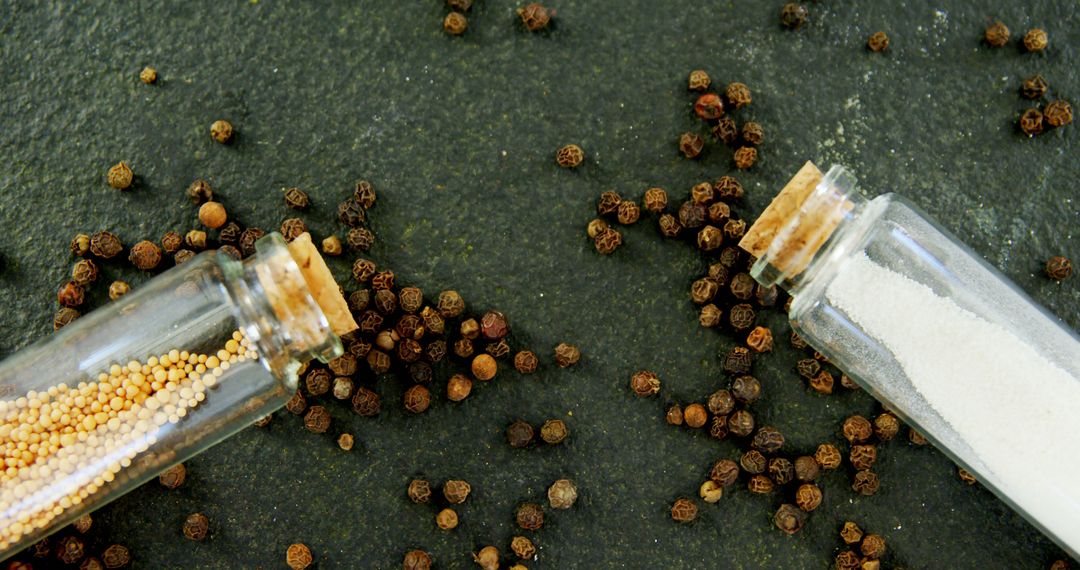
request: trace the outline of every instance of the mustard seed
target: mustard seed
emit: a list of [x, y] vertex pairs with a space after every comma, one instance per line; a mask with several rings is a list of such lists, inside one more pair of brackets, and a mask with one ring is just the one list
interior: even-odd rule
[[467, 499], [471, 491], [471, 486], [465, 480], [447, 480], [443, 486], [443, 494], [445, 499], [452, 504], [461, 504]]
[[132, 184], [133, 180], [133, 173], [130, 167], [123, 161], [121, 161], [109, 169], [107, 173], [107, 181], [110, 187], [120, 190], [128, 189]]
[[146, 239], [135, 244], [129, 252], [129, 261], [137, 268], [144, 271], [153, 269], [159, 265], [161, 261], [162, 255], [161, 251], [156, 244]]
[[304, 570], [310, 566], [313, 562], [313, 557], [309, 548], [304, 543], [296, 543], [289, 546], [286, 552], [285, 560], [290, 569], [295, 570]]
[[468, 20], [464, 15], [458, 12], [449, 12], [445, 18], [443, 24], [443, 28], [448, 34], [456, 36], [461, 35], [465, 32], [468, 26]]
[[517, 13], [526, 29], [530, 31], [537, 31], [546, 28], [549, 24], [552, 13], [540, 3], [531, 3], [523, 7], [517, 9]]
[[578, 498], [578, 491], [576, 485], [571, 481], [567, 479], [559, 479], [550, 486], [547, 493], [549, 504], [553, 509], [568, 509], [572, 507]]
[[556, 161], [559, 166], [565, 168], [576, 168], [584, 161], [584, 152], [581, 147], [575, 144], [568, 144], [558, 149], [556, 156]]
[[706, 71], [698, 69], [690, 72], [688, 79], [688, 89], [692, 91], [704, 91], [710, 86], [711, 80]]
[[217, 120], [212, 123], [210, 127], [210, 136], [217, 142], [223, 144], [228, 143], [233, 136], [233, 125], [229, 122], [225, 120]]
[[150, 66], [146, 66], [141, 70], [139, 75], [140, 81], [147, 85], [152, 84], [156, 82], [158, 75], [156, 69]]
[[182, 532], [185, 538], [194, 541], [201, 541], [205, 539], [209, 530], [209, 521], [207, 517], [200, 513], [193, 513], [186, 518], [182, 526]]

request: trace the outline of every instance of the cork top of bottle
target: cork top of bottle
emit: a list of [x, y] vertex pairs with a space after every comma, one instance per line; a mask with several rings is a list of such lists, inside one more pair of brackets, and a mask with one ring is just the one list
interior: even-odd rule
[[312, 242], [310, 234], [305, 232], [288, 244], [289, 252], [299, 268], [310, 294], [322, 310], [335, 334], [341, 336], [358, 328], [340, 288], [318, 250]]

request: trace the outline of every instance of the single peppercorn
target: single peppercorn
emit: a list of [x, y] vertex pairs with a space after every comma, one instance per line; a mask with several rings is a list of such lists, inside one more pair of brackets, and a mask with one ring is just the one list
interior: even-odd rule
[[602, 232], [609, 228], [608, 224], [603, 220], [598, 218], [590, 221], [587, 227], [586, 235], [591, 239], [595, 239]]
[[295, 415], [300, 415], [306, 410], [307, 406], [306, 400], [298, 388], [291, 398], [286, 402], [285, 407], [286, 410]]
[[842, 429], [842, 433], [847, 440], [852, 443], [861, 443], [866, 441], [873, 435], [873, 429], [871, 423], [865, 418], [859, 415], [855, 415], [848, 418], [843, 422]]
[[488, 381], [495, 377], [497, 370], [497, 363], [491, 355], [485, 354], [480, 354], [475, 357], [472, 362], [471, 367], [472, 374], [477, 380], [484, 381]]
[[630, 384], [632, 391], [639, 397], [645, 397], [657, 394], [660, 390], [661, 382], [658, 376], [653, 372], [646, 370], [641, 370], [632, 374]]
[[227, 218], [227, 213], [224, 207], [221, 203], [213, 201], [208, 201], [201, 205], [198, 212], [198, 219], [203, 225], [211, 229], [218, 229], [225, 225]]
[[852, 486], [853, 490], [865, 496], [869, 496], [874, 494], [878, 491], [880, 484], [877, 474], [869, 470], [860, 470], [854, 476]]
[[805, 23], [808, 17], [808, 12], [805, 6], [795, 3], [788, 3], [782, 7], [780, 15], [781, 24], [788, 29], [798, 29]]
[[704, 426], [708, 418], [708, 414], [704, 406], [699, 403], [694, 403], [687, 406], [686, 407], [683, 412], [685, 422], [688, 427], [695, 428], [700, 428]]
[[672, 404], [665, 413], [665, 421], [670, 425], [676, 425], [674, 426], [682, 425], [684, 421], [683, 408], [678, 404]]
[[293, 570], [304, 570], [310, 566], [313, 562], [313, 557], [309, 547], [302, 543], [295, 543], [288, 547], [286, 553], [286, 564]]
[[767, 466], [767, 460], [763, 454], [756, 450], [747, 450], [740, 458], [739, 464], [743, 470], [750, 474], [755, 475], [763, 473]]
[[756, 494], [767, 494], [773, 492], [775, 488], [775, 483], [767, 476], [763, 474], [756, 474], [748, 480], [747, 487], [750, 492]]
[[1023, 44], [1026, 50], [1030, 52], [1040, 52], [1046, 49], [1048, 42], [1048, 34], [1043, 30], [1039, 28], [1035, 28], [1028, 31], [1023, 38]]
[[840, 452], [833, 444], [820, 444], [814, 454], [814, 458], [822, 469], [830, 470], [835, 469], [842, 463], [842, 456]]
[[511, 550], [521, 559], [531, 559], [536, 553], [536, 549], [531, 540], [523, 536], [514, 536], [511, 542]]
[[1062, 281], [1070, 276], [1072, 272], [1072, 264], [1069, 258], [1062, 256], [1052, 256], [1047, 262], [1045, 268], [1045, 272], [1048, 277], [1056, 281]]
[[640, 217], [640, 208], [637, 203], [629, 200], [624, 200], [620, 202], [617, 211], [617, 221], [623, 225], [631, 225], [637, 222]]
[[763, 307], [771, 307], [775, 305], [779, 296], [779, 292], [776, 285], [771, 285], [767, 287], [758, 284], [755, 288], [755, 297], [759, 305]]
[[767, 466], [767, 472], [774, 482], [778, 485], [784, 485], [792, 481], [795, 477], [794, 466], [790, 460], [782, 457], [776, 457], [769, 460]]
[[70, 324], [81, 316], [81, 314], [78, 310], [68, 307], [60, 307], [54, 315], [53, 320], [53, 325], [54, 331], [58, 330]]
[[796, 533], [802, 529], [806, 522], [807, 518], [806, 512], [791, 504], [783, 504], [778, 510], [774, 517], [774, 522], [777, 527], [787, 534], [792, 535]]
[[805, 512], [810, 512], [818, 508], [822, 501], [822, 491], [818, 486], [812, 483], [805, 483], [799, 486], [795, 496], [796, 505]]
[[671, 516], [674, 521], [681, 523], [690, 523], [696, 519], [698, 511], [698, 507], [691, 499], [685, 498], [678, 498], [671, 507]]
[[105, 568], [112, 569], [121, 568], [127, 566], [131, 561], [131, 556], [128, 548], [119, 544], [113, 544], [104, 550], [101, 555], [101, 560]]
[[332, 235], [323, 239], [321, 245], [321, 250], [323, 254], [336, 257], [342, 254], [343, 250], [341, 242], [337, 236]]
[[752, 98], [751, 92], [747, 85], [738, 82], [734, 82], [727, 85], [725, 91], [725, 95], [731, 105], [738, 109], [751, 104]]
[[482, 570], [499, 570], [499, 554], [498, 549], [493, 546], [486, 546], [473, 555], [474, 562], [481, 567]]
[[658, 226], [662, 235], [668, 238], [674, 238], [678, 236], [682, 229], [682, 225], [673, 215], [665, 213], [661, 215], [658, 221]]
[[84, 534], [90, 530], [93, 520], [90, 514], [88, 513], [82, 515], [72, 523], [72, 527], [78, 532]]
[[746, 341], [747, 345], [754, 351], [759, 353], [768, 352], [773, 349], [773, 335], [769, 328], [762, 326], [756, 326], [749, 334]]
[[852, 445], [849, 455], [849, 461], [853, 468], [857, 470], [864, 470], [871, 469], [877, 458], [877, 451], [876, 446], [864, 444], [862, 445]]
[[745, 437], [750, 435], [753, 431], [755, 427], [755, 420], [751, 412], [747, 410], [739, 410], [728, 416], [728, 428], [731, 434], [738, 437]]
[[99, 231], [92, 235], [90, 241], [90, 252], [96, 256], [105, 259], [111, 259], [120, 253], [123, 249], [122, 243], [116, 236], [107, 231]]
[[90, 251], [91, 237], [85, 234], [77, 234], [71, 241], [69, 247], [70, 251], [75, 255], [81, 257], [86, 256]]
[[704, 91], [710, 86], [711, 80], [706, 71], [698, 69], [690, 72], [688, 79], [688, 89], [692, 91]]
[[705, 93], [698, 97], [693, 106], [695, 114], [701, 119], [710, 121], [718, 119], [724, 114], [724, 106], [720, 97], [714, 93]]
[[517, 9], [517, 13], [526, 29], [530, 31], [537, 31], [545, 28], [549, 25], [552, 14], [546, 7], [539, 3], [531, 3], [523, 7]]
[[834, 561], [834, 566], [836, 570], [860, 570], [860, 558], [856, 553], [850, 550], [841, 552], [837, 555]]
[[162, 257], [162, 253], [158, 246], [152, 242], [147, 240], [143, 240], [135, 244], [129, 251], [129, 261], [137, 268], [141, 270], [151, 270], [158, 266]]
[[886, 548], [886, 544], [885, 540], [882, 536], [875, 534], [867, 534], [862, 540], [860, 547], [860, 552], [869, 559], [877, 559], [884, 555]]
[[68, 281], [59, 288], [57, 295], [57, 301], [61, 306], [73, 308], [82, 305], [85, 299], [85, 292], [84, 288], [80, 286], [73, 281]]
[[710, 394], [706, 402], [706, 406], [710, 413], [717, 415], [726, 415], [732, 412], [735, 405], [735, 401], [729, 390], [721, 389]]
[[731, 389], [731, 393], [735, 400], [747, 405], [751, 404], [759, 399], [761, 395], [761, 382], [752, 376], [745, 375], [737, 378], [732, 382]]
[[182, 526], [183, 535], [188, 539], [194, 541], [201, 541], [205, 539], [208, 533], [209, 527], [209, 521], [207, 517], [200, 513], [193, 513], [186, 518]]
[[710, 221], [717, 224], [724, 223], [731, 218], [731, 213], [730, 207], [727, 203], [721, 202], [715, 202], [708, 207], [707, 212], [707, 216]]
[[698, 248], [704, 251], [711, 251], [721, 247], [723, 240], [723, 234], [721, 230], [711, 225], [707, 225], [698, 232], [697, 241]]
[[443, 28], [448, 34], [456, 36], [461, 35], [465, 32], [468, 26], [468, 20], [464, 15], [458, 12], [449, 12], [445, 18], [443, 24]]
[[355, 197], [350, 197], [338, 205], [338, 218], [341, 223], [349, 227], [357, 227], [364, 223], [366, 219], [365, 209]]
[[733, 297], [740, 300], [749, 300], [753, 295], [756, 284], [755, 280], [748, 273], [740, 272], [732, 277], [729, 284], [729, 289]]
[[889, 45], [889, 36], [883, 31], [879, 31], [872, 34], [867, 41], [867, 47], [871, 52], [880, 53], [887, 49]]
[[1044, 115], [1039, 109], [1034, 107], [1026, 110], [1022, 115], [1019, 121], [1019, 126], [1022, 132], [1029, 136], [1033, 136], [1043, 132]]
[[765, 454], [773, 454], [779, 451], [782, 447], [785, 441], [784, 435], [776, 429], [770, 426], [764, 426], [756, 432], [751, 443], [753, 449], [755, 449]]
[[743, 171], [750, 168], [757, 162], [757, 149], [751, 146], [744, 146], [736, 150], [733, 156], [735, 167]]
[[514, 355], [514, 366], [517, 371], [522, 374], [530, 374], [536, 371], [538, 364], [538, 357], [531, 351], [527, 350], [523, 350]]
[[314, 433], [325, 433], [329, 428], [331, 421], [330, 413], [322, 406], [315, 405], [309, 408], [304, 418], [304, 424], [307, 429]]
[[447, 0], [447, 5], [453, 10], [463, 12], [467, 12], [471, 7], [473, 3], [473, 0]]
[[809, 380], [809, 386], [815, 391], [821, 394], [832, 394], [834, 386], [834, 377], [828, 370], [822, 370]]
[[846, 544], [850, 545], [859, 543], [862, 540], [863, 532], [859, 526], [855, 523], [847, 520], [843, 525], [839, 535]]
[[56, 550], [57, 559], [64, 564], [71, 565], [79, 563], [85, 555], [85, 550], [83, 541], [77, 537], [73, 536], [67, 536], [59, 540]]
[[150, 66], [146, 66], [141, 70], [139, 75], [140, 81], [147, 85], [152, 84], [156, 82], [158, 75], [156, 69]]
[[571, 508], [578, 498], [578, 491], [575, 484], [571, 481], [567, 479], [558, 479], [549, 488], [547, 493], [549, 504], [553, 509], [567, 509]]
[[1022, 84], [1021, 91], [1022, 96], [1029, 99], [1039, 99], [1045, 94], [1048, 88], [1048, 84], [1041, 74], [1036, 74], [1024, 80]]
[[724, 143], [729, 145], [735, 142], [739, 136], [739, 130], [737, 125], [733, 118], [729, 117], [722, 117], [711, 130], [714, 137]]
[[376, 202], [377, 196], [373, 184], [366, 180], [358, 180], [355, 184], [353, 194], [353, 199], [365, 210], [372, 208]]
[[749, 373], [752, 366], [752, 358], [749, 349], [737, 346], [732, 348], [724, 357], [723, 362], [723, 368], [726, 373], [736, 375]]
[[344, 451], [351, 451], [354, 446], [355, 441], [353, 436], [348, 433], [343, 433], [338, 436], [337, 443], [340, 449]]
[[287, 242], [291, 242], [302, 234], [307, 232], [307, 228], [305, 222], [299, 218], [288, 218], [281, 223], [280, 232]]
[[544, 523], [544, 513], [541, 505], [534, 503], [523, 503], [517, 507], [515, 517], [516, 522], [519, 527], [526, 530], [535, 531], [540, 529]]
[[407, 490], [407, 497], [413, 502], [419, 504], [429, 502], [431, 495], [431, 489], [430, 484], [427, 480], [421, 479], [414, 479], [410, 481]]
[[816, 359], [810, 358], [800, 359], [796, 364], [796, 369], [799, 375], [808, 380], [813, 378], [821, 369], [820, 363]]
[[518, 419], [511, 423], [506, 429], [505, 433], [507, 441], [512, 448], [523, 448], [528, 446], [532, 441], [534, 437], [534, 429], [532, 425], [522, 420]]
[[310, 202], [309, 198], [306, 192], [296, 187], [283, 189], [284, 200], [286, 207], [298, 210], [302, 210], [308, 207]]
[[542, 425], [540, 430], [541, 438], [545, 443], [553, 445], [558, 444], [565, 440], [569, 434], [569, 430], [564, 421], [557, 419], [549, 419]]
[[701, 153], [704, 147], [704, 141], [700, 136], [695, 133], [689, 132], [684, 132], [679, 139], [679, 150], [686, 158], [691, 159], [697, 158]]
[[576, 168], [584, 161], [584, 152], [581, 147], [575, 144], [568, 144], [559, 148], [556, 154], [556, 161], [559, 166], [563, 168]]
[[702, 483], [699, 487], [699, 496], [707, 503], [713, 504], [719, 501], [723, 495], [723, 487], [718, 483], [710, 479]]
[[968, 485], [973, 485], [977, 483], [977, 480], [974, 475], [962, 467], [958, 467], [957, 472], [958, 476], [962, 482]]
[[622, 199], [619, 194], [613, 191], [605, 191], [599, 196], [597, 204], [597, 211], [600, 216], [606, 216], [617, 212], [619, 204], [621, 203]]
[[557, 365], [562, 368], [566, 368], [574, 365], [578, 363], [581, 357], [580, 349], [577, 346], [566, 343], [559, 343], [554, 350], [554, 356]]
[[368, 282], [376, 274], [376, 266], [375, 262], [361, 258], [359, 258], [353, 263], [352, 272], [354, 278], [357, 282], [362, 284]]
[[888, 441], [894, 438], [900, 430], [900, 423], [897, 417], [890, 413], [882, 413], [873, 420], [873, 434], [881, 441]]
[[820, 473], [821, 466], [817, 462], [814, 457], [808, 456], [799, 456], [794, 462], [795, 476], [799, 481], [808, 482], [816, 480]]
[[737, 463], [729, 459], [720, 459], [714, 463], [708, 475], [709, 479], [724, 487], [730, 486], [737, 480], [739, 473], [739, 467]]
[[442, 491], [445, 499], [452, 504], [461, 504], [467, 499], [471, 490], [471, 486], [465, 480], [449, 480], [444, 483]]
[[160, 239], [162, 249], [165, 253], [174, 254], [184, 246], [184, 238], [178, 232], [168, 231]]
[[719, 289], [717, 282], [708, 278], [702, 278], [693, 282], [690, 289], [691, 299], [694, 304], [704, 304], [712, 300], [716, 295]]
[[723, 229], [725, 237], [733, 241], [737, 241], [741, 239], [745, 233], [746, 229], [746, 222], [741, 219], [730, 219], [725, 222]]
[[1072, 123], [1073, 119], [1073, 113], [1070, 104], [1064, 100], [1054, 100], [1047, 104], [1043, 111], [1044, 121], [1052, 127], [1060, 127]]
[[213, 122], [210, 127], [210, 132], [212, 139], [221, 144], [226, 144], [232, 139], [234, 132], [233, 126], [229, 121], [219, 119]]
[[459, 374], [454, 374], [447, 383], [447, 398], [452, 401], [457, 402], [461, 401], [468, 397], [471, 392], [472, 386], [472, 381], [466, 376]]
[[668, 201], [668, 196], [666, 190], [656, 187], [646, 189], [643, 199], [643, 205], [647, 211], [655, 213], [660, 213], [667, 207]]
[[211, 186], [204, 179], [196, 179], [190, 184], [186, 190], [186, 194], [193, 205], [200, 205], [208, 201], [213, 200], [213, 192]]
[[597, 252], [603, 255], [608, 255], [614, 252], [622, 243], [622, 234], [613, 228], [608, 228], [598, 234], [594, 240], [594, 246]]
[[721, 200], [729, 201], [742, 198], [744, 194], [744, 189], [740, 182], [735, 178], [731, 176], [723, 176], [714, 183], [714, 190], [717, 197]]
[[96, 281], [99, 272], [96, 264], [91, 259], [81, 259], [73, 266], [72, 273], [72, 281], [78, 285], [84, 287], [88, 286]]
[[192, 230], [185, 234], [185, 244], [193, 250], [200, 251], [206, 248], [207, 238], [206, 232], [199, 230]]
[[693, 229], [698, 228], [705, 224], [708, 213], [707, 209], [704, 205], [692, 200], [689, 200], [681, 204], [678, 212], [679, 222], [682, 227]]
[[729, 430], [727, 424], [727, 416], [713, 416], [709, 423], [709, 433], [710, 437], [720, 440], [725, 439], [729, 433]]
[[721, 321], [723, 314], [721, 309], [714, 304], [710, 303], [701, 308], [699, 315], [699, 324], [704, 327], [709, 328], [717, 326]]
[[756, 146], [761, 145], [764, 141], [764, 131], [760, 124], [751, 121], [745, 123], [742, 128], [741, 134], [743, 141], [750, 145]]
[[429, 554], [422, 550], [416, 549], [408, 552], [404, 555], [403, 562], [403, 570], [430, 570], [432, 566], [432, 560]]
[[109, 169], [107, 173], [107, 181], [110, 186], [119, 190], [124, 190], [130, 187], [133, 182], [133, 173], [130, 167], [123, 161], [121, 161]]
[[246, 228], [242, 232], [238, 241], [238, 246], [242, 253], [245, 257], [253, 255], [255, 252], [255, 242], [264, 236], [266, 232], [258, 228]]
[[443, 530], [451, 530], [457, 527], [459, 521], [457, 513], [452, 508], [445, 508], [436, 515], [436, 523], [438, 527]]
[[[313, 396], [320, 396], [328, 392], [330, 388], [331, 376], [327, 370], [320, 368], [313, 368], [305, 375], [305, 385], [309, 394]], [[355, 358], [354, 360], [354, 369], [355, 367]]]

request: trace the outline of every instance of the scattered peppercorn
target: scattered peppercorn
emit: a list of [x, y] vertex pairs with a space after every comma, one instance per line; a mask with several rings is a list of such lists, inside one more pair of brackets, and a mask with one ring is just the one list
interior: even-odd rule
[[756, 163], [757, 157], [757, 149], [751, 146], [745, 146], [736, 150], [733, 157], [736, 168], [743, 170], [749, 169]]
[[986, 28], [984, 35], [986, 43], [993, 47], [1004, 47], [1008, 43], [1010, 35], [1010, 29], [1003, 23], [999, 21]]
[[846, 550], [838, 554], [835, 559], [835, 566], [836, 570], [860, 570], [860, 558], [856, 553], [850, 550]]
[[337, 443], [340, 449], [344, 451], [350, 451], [354, 446], [355, 441], [354, 436], [348, 433], [343, 433], [338, 436]]
[[82, 305], [85, 299], [85, 292], [84, 288], [80, 286], [73, 281], [68, 281], [59, 288], [57, 295], [57, 301], [61, 306], [73, 308]]
[[613, 191], [605, 191], [599, 196], [597, 204], [597, 211], [600, 216], [606, 216], [617, 212], [618, 207], [622, 200], [621, 196], [617, 193]]
[[759, 399], [761, 394], [761, 382], [752, 376], [745, 375], [737, 378], [732, 382], [731, 389], [731, 393], [734, 399], [744, 404], [751, 404]]
[[678, 212], [680, 224], [684, 227], [691, 229], [695, 229], [700, 227], [705, 224], [708, 212], [704, 205], [692, 200], [689, 200], [681, 204]]
[[1047, 104], [1043, 111], [1044, 121], [1052, 127], [1060, 127], [1072, 123], [1073, 119], [1073, 113], [1070, 104], [1064, 100], [1054, 100]]
[[477, 564], [484, 570], [499, 570], [499, 551], [493, 546], [486, 546], [473, 555], [474, 561]]
[[698, 69], [690, 72], [688, 80], [688, 88], [692, 91], [704, 91], [710, 86], [711, 80], [706, 71]]
[[729, 390], [721, 389], [710, 394], [707, 400], [706, 406], [709, 412], [715, 415], [726, 415], [732, 412], [735, 406], [735, 400]]
[[782, 7], [780, 15], [781, 23], [785, 28], [792, 29], [798, 29], [805, 23], [808, 17], [808, 12], [805, 6], [795, 3], [788, 3]]
[[534, 437], [534, 429], [532, 425], [522, 420], [518, 419], [511, 423], [506, 429], [505, 435], [509, 444], [512, 448], [523, 448], [528, 446], [532, 441]]
[[594, 246], [597, 252], [603, 255], [608, 255], [614, 252], [622, 243], [622, 234], [613, 228], [607, 228], [599, 233], [594, 239]]
[[767, 476], [763, 474], [757, 474], [750, 478], [747, 484], [748, 489], [751, 493], [758, 494], [767, 494], [772, 492], [775, 488], [774, 482]]
[[296, 543], [289, 546], [286, 553], [286, 564], [293, 570], [304, 570], [310, 566], [313, 562], [313, 557], [309, 548], [304, 543]]
[[860, 547], [861, 553], [868, 558], [873, 559], [878, 559], [885, 553], [886, 547], [885, 539], [881, 536], [876, 534], [867, 534], [862, 540]]
[[577, 346], [566, 343], [559, 343], [555, 348], [554, 352], [556, 364], [562, 368], [566, 368], [578, 363], [581, 357], [580, 349]]
[[774, 517], [774, 522], [777, 527], [787, 534], [792, 535], [796, 533], [802, 529], [807, 519], [806, 512], [794, 505], [790, 504], [783, 504], [778, 510]]
[[862, 470], [855, 473], [852, 485], [852, 489], [861, 494], [867, 496], [873, 495], [878, 491], [880, 484], [877, 474], [869, 470]]
[[213, 200], [213, 191], [209, 184], [204, 179], [196, 179], [190, 184], [186, 190], [186, 194], [193, 205], [200, 205], [205, 202]]
[[[725, 356], [723, 362], [723, 367], [724, 371], [730, 374], [745, 374], [751, 371], [752, 359], [749, 349], [744, 347], [736, 346], [731, 349]], [[737, 306], [732, 308], [733, 312]]]
[[875, 446], [863, 444], [864, 445], [852, 445], [849, 457], [849, 461], [855, 470], [866, 470], [871, 468], [875, 462], [877, 457], [877, 450]]
[[227, 218], [227, 213], [224, 207], [221, 203], [213, 201], [207, 201], [200, 206], [198, 213], [198, 219], [203, 225], [211, 229], [217, 229], [225, 225]]
[[729, 486], [736, 482], [739, 474], [739, 466], [736, 462], [729, 459], [720, 459], [714, 463], [708, 475], [708, 478], [723, 487]]
[[696, 519], [698, 510], [697, 506], [691, 499], [685, 498], [680, 498], [676, 500], [671, 508], [671, 516], [674, 521], [681, 523], [690, 523]]
[[1062, 281], [1070, 276], [1072, 272], [1072, 264], [1069, 258], [1062, 256], [1052, 256], [1047, 262], [1045, 268], [1045, 272], [1048, 277], [1056, 281]]
[[697, 158], [701, 153], [704, 147], [704, 140], [697, 134], [690, 132], [684, 132], [679, 139], [679, 150], [686, 158], [691, 159]]
[[761, 145], [764, 141], [764, 131], [760, 124], [752, 121], [745, 123], [742, 128], [741, 134], [743, 141], [750, 145], [757, 146]]
[[725, 95], [731, 105], [738, 109], [751, 104], [752, 100], [751, 92], [747, 85], [739, 82], [733, 82], [728, 84], [725, 90]]
[[444, 18], [443, 27], [448, 34], [456, 36], [461, 35], [466, 31], [468, 24], [467, 18], [462, 14], [458, 12], [451, 12]]
[[116, 189], [121, 190], [127, 189], [132, 185], [133, 179], [133, 173], [130, 167], [123, 161], [121, 161], [109, 169], [107, 173], [107, 181], [110, 186]]
[[157, 78], [157, 73], [155, 68], [149, 66], [145, 66], [141, 71], [139, 75], [140, 81], [147, 85], [152, 84], [156, 82]]
[[711, 225], [707, 225], [699, 231], [697, 238], [697, 246], [703, 251], [711, 251], [721, 247], [723, 240], [723, 234], [721, 230]]
[[107, 231], [99, 231], [91, 236], [90, 245], [90, 251], [96, 256], [105, 259], [111, 259], [120, 253], [123, 249], [122, 243], [116, 236]]
[[1043, 132], [1044, 115], [1039, 109], [1034, 107], [1026, 110], [1022, 115], [1019, 121], [1020, 130], [1029, 136], [1033, 136]]
[[789, 460], [782, 457], [776, 457], [769, 460], [767, 466], [767, 472], [774, 482], [778, 485], [785, 485], [795, 479], [794, 464]]
[[687, 406], [686, 407], [683, 412], [685, 422], [688, 427], [695, 428], [700, 428], [704, 426], [708, 418], [708, 414], [704, 406], [699, 403], [694, 403]]
[[461, 401], [467, 398], [471, 392], [472, 386], [472, 381], [466, 376], [459, 374], [454, 374], [447, 383], [447, 398], [452, 401], [457, 402]]
[[821, 467], [813, 456], [800, 456], [794, 461], [795, 475], [798, 480], [805, 482], [810, 482], [816, 480], [819, 475]]
[[889, 47], [889, 37], [884, 31], [877, 31], [868, 38], [867, 46], [870, 51], [880, 53]]
[[910, 442], [915, 445], [922, 446], [928, 443], [924, 436], [912, 428], [909, 428], [908, 434]]
[[818, 486], [812, 483], [803, 483], [798, 489], [795, 496], [795, 501], [799, 508], [806, 512], [810, 512], [816, 509], [820, 506], [822, 499], [822, 492]]
[[233, 125], [229, 122], [225, 120], [215, 120], [210, 127], [210, 133], [212, 138], [217, 142], [223, 144], [228, 143], [233, 136]]
[[408, 552], [404, 555], [403, 562], [403, 570], [430, 570], [432, 566], [432, 560], [429, 554], [422, 550], [416, 549]]
[[1030, 52], [1040, 52], [1046, 49], [1048, 42], [1048, 35], [1043, 29], [1035, 28], [1028, 31], [1023, 38], [1023, 44], [1026, 50]]
[[183, 534], [187, 539], [195, 541], [201, 541], [205, 539], [208, 533], [209, 527], [209, 521], [207, 517], [200, 513], [193, 513], [186, 518], [182, 526], [182, 530]]
[[131, 556], [128, 548], [119, 544], [113, 544], [104, 550], [101, 556], [101, 560], [105, 568], [112, 569], [121, 568], [127, 566], [131, 561]]
[[409, 484], [407, 491], [407, 495], [411, 501], [418, 504], [429, 502], [431, 495], [430, 483], [426, 480], [422, 479], [413, 479]]
[[471, 486], [465, 480], [447, 480], [443, 486], [443, 494], [446, 500], [452, 504], [461, 504], [467, 499], [471, 490]]
[[556, 154], [556, 161], [559, 166], [565, 168], [576, 168], [584, 161], [584, 152], [582, 148], [575, 144], [568, 144], [559, 148]]
[[739, 130], [735, 121], [730, 117], [722, 117], [712, 129], [713, 136], [725, 144], [732, 144], [739, 138]]
[[714, 93], [705, 93], [698, 97], [693, 106], [695, 114], [701, 119], [710, 121], [718, 119], [724, 114], [724, 106], [720, 97]]
[[704, 327], [709, 328], [717, 326], [720, 322], [722, 318], [722, 310], [714, 304], [710, 303], [701, 308], [699, 316], [699, 324]]
[[865, 418], [859, 415], [855, 415], [848, 418], [843, 422], [842, 431], [845, 438], [852, 443], [861, 443], [866, 441], [873, 435], [873, 429], [871, 423]]
[[143, 240], [135, 244], [129, 251], [129, 261], [137, 268], [141, 270], [151, 270], [158, 266], [162, 257], [162, 253], [158, 246], [152, 242], [147, 240]]
[[647, 211], [655, 213], [659, 213], [666, 209], [668, 202], [668, 196], [666, 190], [656, 187], [646, 189], [643, 199], [644, 206]]
[[298, 388], [290, 399], [285, 405], [286, 410], [295, 415], [300, 415], [306, 410], [307, 406], [306, 400]]
[[629, 200], [624, 200], [620, 202], [617, 211], [617, 219], [620, 224], [625, 225], [631, 225], [637, 222], [640, 217], [640, 208], [637, 203]]
[[93, 520], [90, 514], [88, 513], [82, 515], [72, 523], [72, 527], [78, 532], [84, 534], [90, 530]]
[[185, 242], [187, 246], [196, 251], [200, 251], [206, 248], [207, 236], [206, 232], [199, 230], [192, 230], [185, 234]]
[[881, 441], [888, 441], [894, 438], [899, 431], [900, 423], [896, 416], [890, 413], [882, 413], [873, 420], [873, 431], [875, 436]]
[[841, 538], [846, 544], [850, 545], [858, 543], [862, 540], [863, 532], [856, 523], [849, 521], [844, 523], [840, 533]]
[[436, 516], [436, 523], [438, 527], [443, 530], [451, 530], [457, 527], [459, 522], [457, 513], [451, 508], [443, 508]]
[[773, 337], [770, 329], [763, 326], [757, 326], [748, 335], [746, 342], [750, 348], [759, 353], [768, 352], [773, 349]]
[[630, 384], [632, 391], [639, 397], [645, 397], [653, 395], [659, 392], [661, 384], [659, 377], [653, 372], [646, 370], [640, 370], [632, 374]]
[[834, 377], [828, 370], [822, 370], [813, 377], [809, 379], [809, 386], [815, 391], [821, 394], [832, 394], [834, 386]]
[[1032, 99], [1039, 99], [1045, 94], [1048, 88], [1048, 84], [1041, 74], [1036, 74], [1024, 80], [1021, 89], [1021, 93], [1025, 98]]
[[973, 485], [977, 483], [977, 480], [974, 475], [965, 469], [961, 467], [957, 468], [957, 474], [961, 481], [968, 485]]
[[74, 255], [81, 257], [85, 256], [90, 250], [91, 237], [85, 234], [77, 234], [70, 243], [69, 248]]
[[751, 444], [753, 448], [765, 454], [773, 454], [779, 451], [782, 447], [785, 441], [784, 436], [777, 429], [770, 426], [765, 426], [757, 430], [754, 436]]
[[60, 307], [54, 315], [53, 322], [54, 331], [58, 330], [70, 324], [81, 316], [81, 314], [78, 310], [68, 307]]
[[314, 433], [323, 433], [327, 431], [331, 422], [331, 418], [330, 413], [322, 406], [316, 405], [309, 408], [304, 418], [304, 424], [307, 429]]
[[533, 531], [539, 530], [544, 525], [544, 513], [541, 505], [534, 503], [523, 503], [517, 507], [515, 518], [517, 525], [523, 529]]

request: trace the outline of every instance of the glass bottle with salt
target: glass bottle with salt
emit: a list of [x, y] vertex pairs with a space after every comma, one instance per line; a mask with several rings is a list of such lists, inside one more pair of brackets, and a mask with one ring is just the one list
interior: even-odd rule
[[794, 296], [789, 316], [793, 327], [813, 346], [1020, 513], [1076, 557], [1080, 550], [1080, 339], [980, 257], [902, 198], [888, 193], [868, 201], [856, 193], [854, 176], [839, 166], [824, 174], [809, 161], [788, 183], [741, 240], [740, 246], [757, 258], [751, 273], [763, 285], [780, 285]]

